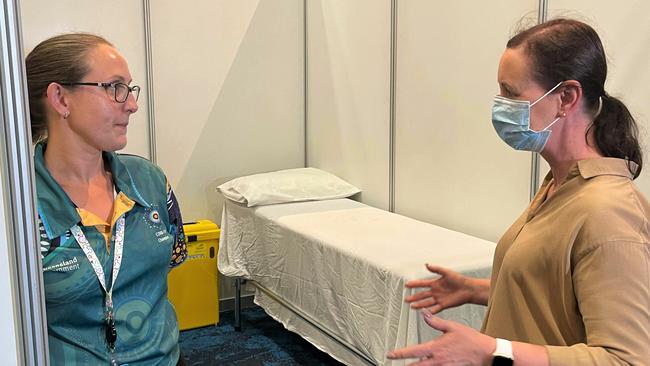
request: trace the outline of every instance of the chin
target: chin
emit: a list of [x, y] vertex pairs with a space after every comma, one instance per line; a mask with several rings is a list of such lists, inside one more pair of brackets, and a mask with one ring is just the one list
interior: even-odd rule
[[104, 146], [103, 151], [112, 152], [118, 151], [123, 149], [127, 146], [126, 138], [124, 138], [123, 141], [118, 141], [108, 144]]

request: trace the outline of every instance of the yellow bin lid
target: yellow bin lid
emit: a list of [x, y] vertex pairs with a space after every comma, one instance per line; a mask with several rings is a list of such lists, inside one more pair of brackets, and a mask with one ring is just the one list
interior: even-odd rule
[[220, 230], [218, 225], [209, 220], [199, 220], [195, 222], [185, 223], [184, 222], [183, 226], [187, 242], [201, 241], [213, 239], [219, 239], [220, 235]]

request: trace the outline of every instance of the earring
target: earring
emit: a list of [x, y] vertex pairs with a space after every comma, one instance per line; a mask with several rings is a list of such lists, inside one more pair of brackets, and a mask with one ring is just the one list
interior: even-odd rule
[[70, 113], [71, 112], [67, 111], [63, 114], [62, 118], [63, 116], [63, 119], [67, 119], [69, 117]]

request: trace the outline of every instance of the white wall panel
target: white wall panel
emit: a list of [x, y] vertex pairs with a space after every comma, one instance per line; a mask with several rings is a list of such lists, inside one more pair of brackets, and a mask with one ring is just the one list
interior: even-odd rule
[[530, 154], [513, 150], [499, 139], [491, 125], [491, 108], [493, 96], [498, 93], [497, 74], [498, 61], [515, 26], [524, 15], [530, 17], [534, 25], [537, 19], [537, 1], [439, 2], [424, 0], [403, 0], [398, 2], [396, 125], [396, 155], [395, 204], [397, 212], [455, 230], [495, 241], [528, 204], [530, 173]]
[[[304, 73], [303, 0], [222, 0], [192, 2], [192, 6], [176, 1], [152, 1], [152, 43], [158, 164], [164, 169], [177, 194], [185, 222], [206, 218], [220, 224], [223, 197], [215, 191], [218, 185], [234, 177], [268, 171], [304, 166]], [[219, 293], [222, 299], [233, 296], [233, 282], [222, 277]]]
[[360, 198], [362, 202], [388, 210], [389, 190], [390, 34], [390, 0], [309, 0], [307, 4], [308, 65], [307, 142], [307, 165], [327, 170], [358, 186], [362, 191]]
[[5, 225], [6, 216], [5, 212], [3, 179], [2, 177], [3, 167], [0, 167], [0, 364], [5, 365], [13, 365], [18, 363], [18, 359], [16, 339], [17, 339], [16, 328], [16, 313], [14, 309], [13, 287], [11, 272], [12, 268], [9, 263], [9, 251], [7, 235]]
[[260, 0], [232, 1], [194, 1], [191, 6], [175, 1], [152, 2], [152, 21], [157, 147], [158, 163], [167, 173], [180, 201], [185, 221], [205, 218], [220, 221], [222, 203], [221, 197], [215, 190], [217, 185], [236, 176], [280, 169], [300, 167], [304, 165], [303, 30], [303, 4], [301, 0], [282, 1]]
[[52, 36], [73, 31], [96, 33], [108, 39], [127, 59], [133, 79], [133, 85], [139, 85], [143, 88], [139, 98], [139, 111], [131, 116], [128, 134], [128, 144], [124, 151], [149, 158], [147, 102], [144, 36], [144, 28], [142, 2], [131, 0], [115, 0], [108, 2], [102, 2], [82, 0], [59, 0], [55, 1], [37, 0], [21, 1], [21, 7], [23, 38], [26, 55], [40, 42]]
[[[572, 17], [590, 24], [598, 33], [603, 43], [608, 60], [608, 76], [605, 89], [609, 94], [618, 97], [628, 106], [639, 126], [645, 161], [645, 165], [641, 175], [635, 182], [646, 196], [650, 198], [650, 104], [647, 99], [650, 94], [650, 20], [650, 3], [643, 0], [622, 0], [614, 3], [606, 2], [597, 2], [586, 0], [550, 0], [549, 5], [549, 19], [557, 16]], [[544, 161], [540, 173], [542, 177], [548, 172], [548, 166]]]

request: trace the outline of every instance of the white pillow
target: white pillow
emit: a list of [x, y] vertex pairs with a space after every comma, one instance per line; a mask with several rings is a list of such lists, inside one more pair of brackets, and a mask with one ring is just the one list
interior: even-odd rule
[[225, 197], [233, 201], [245, 204], [249, 207], [280, 203], [314, 200], [324, 200], [348, 197], [361, 191], [358, 188], [327, 172], [314, 168], [298, 168], [239, 177], [216, 187]]

